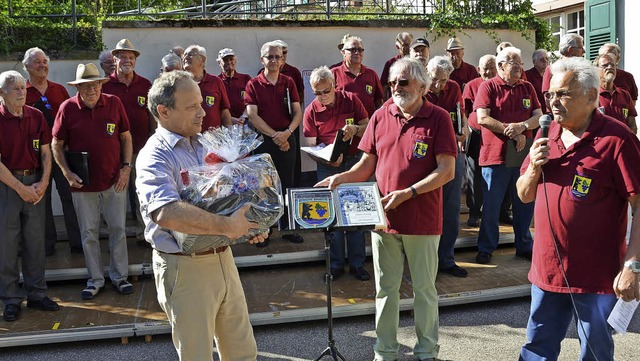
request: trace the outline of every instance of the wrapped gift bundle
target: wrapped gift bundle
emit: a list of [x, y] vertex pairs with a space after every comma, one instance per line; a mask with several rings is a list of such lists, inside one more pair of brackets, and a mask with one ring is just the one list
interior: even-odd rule
[[245, 215], [248, 221], [257, 223], [259, 227], [251, 230], [249, 235], [233, 240], [221, 235], [193, 235], [172, 231], [183, 253], [195, 253], [222, 246], [245, 242], [254, 235], [267, 232], [271, 226], [282, 216], [284, 209], [280, 179], [269, 154], [247, 155], [262, 143], [262, 139], [253, 131], [241, 125], [234, 125], [230, 128], [222, 127], [203, 132], [201, 142], [207, 151], [203, 166], [181, 170], [183, 186], [181, 193], [182, 199], [210, 212], [224, 216], [229, 216], [246, 203], [250, 203], [250, 209]]

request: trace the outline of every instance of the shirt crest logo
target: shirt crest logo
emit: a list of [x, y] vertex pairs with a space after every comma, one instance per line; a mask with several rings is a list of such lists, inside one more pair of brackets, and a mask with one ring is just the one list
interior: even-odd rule
[[115, 127], [116, 127], [114, 123], [107, 123], [106, 126], [106, 130], [108, 135], [113, 135], [115, 131]]
[[424, 142], [416, 141], [413, 149], [413, 153], [414, 157], [418, 158], [422, 158], [427, 154], [428, 144]]
[[345, 124], [348, 125], [354, 125], [354, 118], [346, 118], [345, 120]]
[[142, 96], [138, 96], [137, 99], [139, 107], [140, 106], [145, 106], [146, 102], [146, 97]]
[[246, 91], [242, 90], [240, 96], [241, 94], [241, 98], [244, 98], [245, 96], [245, 92]]
[[622, 112], [624, 117], [627, 118], [628, 116], [628, 108], [622, 108]]
[[531, 100], [529, 99], [523, 99], [523, 105], [525, 109], [530, 109], [531, 107]]
[[366, 84], [365, 89], [367, 93], [367, 94], [371, 95], [373, 92], [373, 86], [369, 85], [367, 85]]
[[39, 151], [40, 149], [40, 140], [38, 139], [33, 139], [32, 142], [32, 146], [34, 151]]
[[212, 107], [214, 105], [215, 101], [215, 97], [213, 96], [206, 96], [206, 102], [207, 106]]
[[457, 112], [451, 112], [449, 113], [451, 118], [452, 122], [456, 122], [457, 120]]
[[571, 190], [571, 194], [576, 198], [580, 199], [585, 198], [588, 194], [592, 183], [592, 179], [584, 176], [575, 175], [572, 183]]

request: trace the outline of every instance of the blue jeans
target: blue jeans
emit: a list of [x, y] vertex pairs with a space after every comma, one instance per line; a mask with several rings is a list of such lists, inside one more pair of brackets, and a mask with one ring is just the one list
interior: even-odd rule
[[499, 218], [501, 205], [504, 197], [509, 192], [512, 199], [513, 221], [513, 227], [516, 251], [518, 253], [530, 252], [532, 250], [533, 240], [529, 229], [534, 210], [534, 202], [523, 204], [517, 194], [516, 187], [516, 182], [519, 176], [519, 169], [515, 167], [508, 168], [504, 165], [495, 165], [491, 166], [482, 167], [483, 185], [483, 204], [482, 217], [478, 240], [478, 251], [483, 252], [491, 253], [498, 247], [499, 233]]
[[[365, 249], [364, 231], [335, 231], [329, 232], [324, 237], [330, 237], [331, 245], [331, 253], [330, 258], [331, 262], [330, 269], [343, 269], [345, 257], [345, 237], [348, 251], [349, 263], [351, 269], [363, 267], [366, 256]], [[340, 173], [348, 170], [359, 161], [361, 154], [354, 156], [348, 156], [339, 167], [331, 167], [317, 162], [317, 180], [320, 181], [332, 175]]]
[[465, 167], [465, 155], [460, 153], [455, 164], [455, 178], [443, 186], [443, 228], [438, 250], [439, 264], [439, 269], [447, 269], [455, 266], [454, 249], [455, 243], [457, 239], [459, 231], [459, 225], [461, 201], [461, 191]]
[[[519, 360], [523, 361], [544, 360], [557, 360], [561, 346], [561, 342], [565, 337], [569, 325], [574, 315], [574, 311], [569, 294], [544, 291], [533, 284], [531, 291], [531, 307], [530, 316], [527, 327], [527, 337], [529, 341], [522, 347]], [[589, 360], [608, 361], [614, 360], [614, 344], [612, 336], [612, 328], [607, 324], [607, 319], [617, 301], [615, 295], [609, 294], [573, 294], [577, 312], [584, 328], [584, 331], [578, 322], [577, 327], [581, 352], [580, 360], [585, 361]], [[590, 345], [591, 349], [587, 346], [587, 339]], [[597, 356], [593, 355], [592, 350]]]

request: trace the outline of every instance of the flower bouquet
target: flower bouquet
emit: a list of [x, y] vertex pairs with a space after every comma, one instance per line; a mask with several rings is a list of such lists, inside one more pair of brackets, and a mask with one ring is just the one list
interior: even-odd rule
[[245, 213], [247, 220], [258, 223], [258, 228], [250, 229], [250, 234], [233, 240], [221, 235], [193, 235], [172, 231], [183, 253], [195, 253], [222, 246], [245, 242], [255, 235], [267, 232], [271, 226], [282, 216], [284, 209], [281, 184], [276, 169], [269, 154], [248, 155], [262, 143], [262, 137], [244, 125], [234, 125], [228, 128], [222, 127], [209, 130], [203, 133], [200, 140], [207, 151], [203, 165], [181, 171], [182, 183], [181, 198], [186, 201], [210, 212], [227, 217], [247, 203], [251, 205], [249, 211]]

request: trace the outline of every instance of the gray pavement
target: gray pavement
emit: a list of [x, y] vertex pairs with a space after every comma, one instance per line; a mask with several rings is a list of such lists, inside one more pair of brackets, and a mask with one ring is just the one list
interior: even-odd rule
[[[482, 361], [507, 360], [517, 360], [519, 349], [526, 339], [525, 330], [529, 309], [529, 298], [508, 300], [440, 308], [440, 358], [457, 361], [478, 360]], [[127, 345], [120, 344], [120, 339], [88, 341], [72, 343], [17, 347], [0, 349], [0, 361], [27, 361], [34, 360], [57, 361], [91, 360], [96, 361], [126, 360], [173, 361], [178, 359], [168, 335], [156, 335], [150, 343], [145, 343], [143, 338], [132, 338]], [[299, 361], [314, 360], [327, 346], [327, 336], [326, 321], [310, 321], [290, 324], [259, 326], [254, 329], [259, 351], [258, 361]], [[373, 359], [372, 347], [375, 341], [373, 315], [334, 320], [334, 336], [338, 349], [348, 361], [369, 361]], [[640, 349], [640, 312], [636, 312], [628, 333], [614, 336], [616, 344], [616, 360], [636, 360]], [[399, 336], [401, 347], [398, 361], [415, 360], [410, 351], [415, 340], [411, 313], [406, 312], [401, 314]], [[562, 346], [561, 360], [578, 360], [579, 348], [575, 327], [572, 327]], [[332, 360], [329, 356], [322, 360]]]

